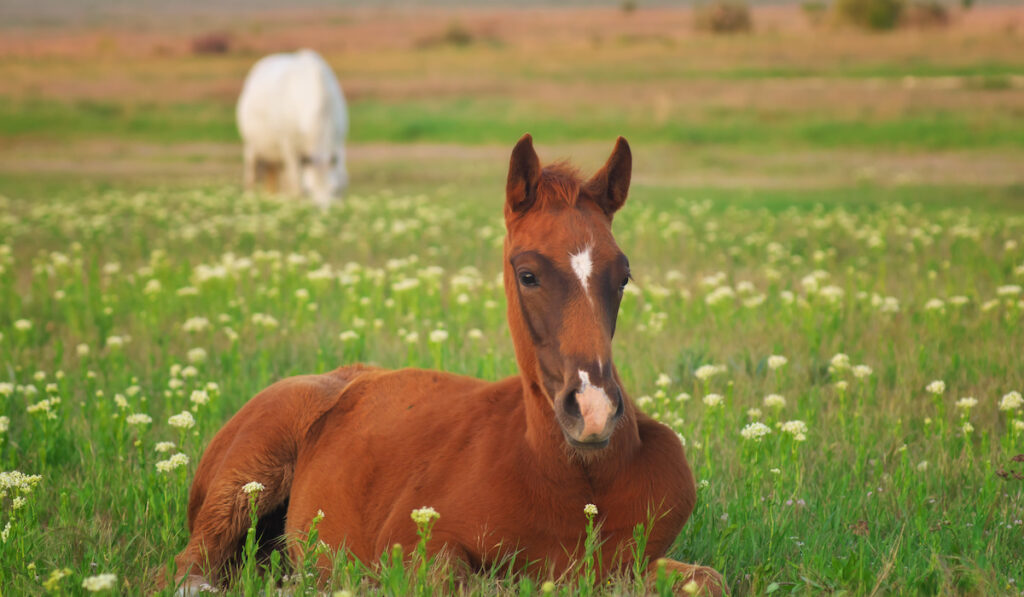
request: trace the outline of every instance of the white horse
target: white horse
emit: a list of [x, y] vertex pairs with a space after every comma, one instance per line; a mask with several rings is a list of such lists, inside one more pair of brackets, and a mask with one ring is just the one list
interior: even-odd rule
[[[267, 183], [290, 195], [308, 194], [321, 208], [327, 208], [332, 198], [342, 192], [348, 184], [345, 148], [348, 125], [347, 106], [339, 84], [332, 70], [319, 54], [311, 50], [301, 50], [294, 53], [273, 54], [260, 59], [248, 73], [237, 106], [237, 125], [244, 144], [244, 185], [249, 190], [266, 177]], [[283, 169], [283, 177], [278, 176]]]

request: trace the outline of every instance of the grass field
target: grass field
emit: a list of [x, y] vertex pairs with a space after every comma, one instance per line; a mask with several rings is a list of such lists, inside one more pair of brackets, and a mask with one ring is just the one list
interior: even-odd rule
[[[961, 16], [949, 29], [879, 35], [807, 27], [794, 9], [765, 8], [754, 35], [724, 39], [692, 34], [687, 10], [641, 10], [626, 19], [612, 9], [380, 11], [263, 13], [213, 24], [232, 33], [236, 48], [225, 56], [197, 57], [186, 51], [194, 26], [185, 16], [155, 26], [99, 25], [23, 26], [0, 37], [0, 378], [0, 471], [0, 484], [0, 590], [4, 595], [84, 593], [89, 576], [116, 574], [110, 593], [146, 594], [186, 540], [185, 507], [190, 476], [211, 435], [253, 394], [279, 378], [362, 360], [388, 367], [431, 367], [493, 379], [516, 373], [500, 284], [503, 185], [509, 149], [523, 131], [534, 133], [542, 160], [571, 157], [588, 173], [603, 162], [617, 134], [627, 135], [636, 154], [633, 191], [614, 228], [636, 276], [622, 307], [614, 350], [626, 390], [641, 407], [681, 433], [700, 485], [697, 509], [669, 555], [722, 570], [734, 594], [1021, 594], [1024, 541], [1024, 375], [1024, 95], [1018, 9], [988, 8]], [[298, 40], [323, 48], [349, 93], [352, 119], [352, 193], [325, 216], [304, 203], [240, 193], [232, 106], [242, 75], [255, 56]], [[416, 564], [356, 564], [339, 556], [328, 591], [419, 593]], [[533, 594], [551, 579], [559, 594], [590, 594], [572, 578], [528, 579], [497, 573], [469, 578], [464, 594]], [[249, 571], [233, 591], [262, 594], [275, 586]], [[640, 587], [621, 576], [598, 592], [634, 595]], [[444, 42], [453, 26], [470, 32], [466, 47]], [[453, 590], [446, 570], [432, 575], [437, 595]], [[297, 574], [284, 584], [301, 593], [311, 587]]]

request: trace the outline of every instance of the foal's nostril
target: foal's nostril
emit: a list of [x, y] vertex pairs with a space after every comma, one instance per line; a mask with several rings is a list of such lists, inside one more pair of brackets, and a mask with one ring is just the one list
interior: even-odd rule
[[572, 390], [566, 394], [564, 401], [564, 409], [567, 415], [573, 418], [581, 418], [582, 416], [577, 398], [577, 394], [578, 390]]

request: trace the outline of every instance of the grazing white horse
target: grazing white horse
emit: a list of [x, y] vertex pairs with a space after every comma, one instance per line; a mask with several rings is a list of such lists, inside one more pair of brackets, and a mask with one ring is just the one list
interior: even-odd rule
[[273, 54], [260, 59], [248, 73], [237, 106], [237, 125], [244, 144], [244, 184], [249, 190], [266, 177], [272, 185], [276, 181], [278, 190], [291, 195], [308, 194], [321, 208], [327, 208], [332, 198], [342, 192], [348, 184], [344, 143], [348, 129], [347, 106], [339, 84], [332, 70], [319, 54], [311, 50], [301, 50], [294, 53]]

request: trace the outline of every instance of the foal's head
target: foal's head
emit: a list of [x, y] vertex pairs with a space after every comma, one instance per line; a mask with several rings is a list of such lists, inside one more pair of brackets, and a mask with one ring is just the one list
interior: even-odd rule
[[612, 217], [626, 200], [631, 174], [631, 154], [627, 142], [621, 136], [605, 166], [587, 181], [582, 180], [574, 169], [562, 163], [542, 168], [529, 134], [522, 137], [512, 152], [507, 184], [505, 214], [506, 226], [504, 280], [508, 301], [509, 319], [521, 372], [545, 396], [568, 443], [579, 451], [599, 450], [607, 446], [627, 406], [613, 369], [611, 344], [623, 291], [630, 278], [629, 262], [617, 245], [611, 233]]

